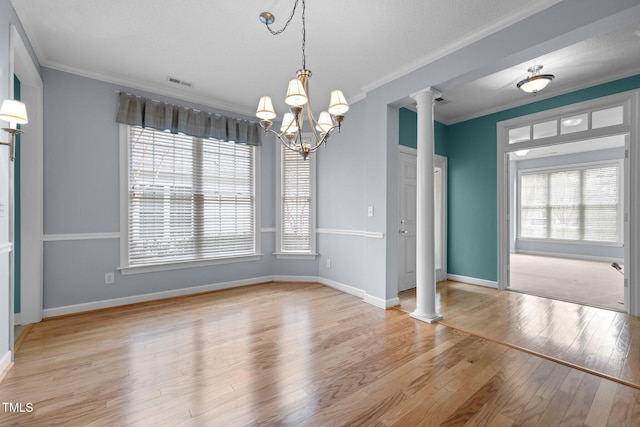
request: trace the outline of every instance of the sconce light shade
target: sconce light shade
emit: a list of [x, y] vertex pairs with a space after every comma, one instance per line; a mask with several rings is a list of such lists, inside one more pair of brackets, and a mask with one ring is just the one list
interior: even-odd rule
[[3, 101], [2, 105], [0, 108], [0, 119], [8, 122], [12, 125], [15, 124], [24, 124], [28, 123], [28, 119], [25, 104], [19, 101], [7, 99]]

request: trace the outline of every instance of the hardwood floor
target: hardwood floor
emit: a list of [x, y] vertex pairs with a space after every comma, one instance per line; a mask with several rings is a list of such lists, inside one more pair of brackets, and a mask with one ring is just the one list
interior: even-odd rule
[[16, 354], [15, 364], [0, 385], [0, 401], [33, 405], [32, 413], [0, 412], [0, 425], [129, 426], [222, 426], [295, 425], [310, 426], [519, 425], [553, 426], [558, 425], [631, 426], [640, 423], [640, 390], [620, 384], [441, 324], [431, 325], [414, 320], [401, 310], [382, 310], [364, 303], [360, 299], [318, 284], [294, 283], [270, 283], [53, 319], [35, 325]]
[[[440, 323], [463, 331], [518, 348], [636, 387], [640, 389], [640, 319], [624, 313], [514, 292], [503, 291], [455, 282], [447, 281], [437, 284], [437, 298], [438, 310], [445, 317]], [[401, 295], [402, 308], [409, 312], [415, 309], [415, 293], [406, 292]]]

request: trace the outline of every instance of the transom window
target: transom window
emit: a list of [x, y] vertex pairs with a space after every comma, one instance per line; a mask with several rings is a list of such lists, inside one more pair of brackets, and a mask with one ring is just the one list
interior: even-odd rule
[[210, 260], [256, 254], [256, 211], [254, 147], [211, 138], [205, 139], [134, 126], [128, 126], [127, 219], [127, 266], [156, 265], [183, 262]]
[[624, 124], [625, 120], [625, 111], [623, 105], [618, 105], [613, 107], [576, 114], [570, 114], [549, 120], [518, 127], [512, 128], [508, 130], [508, 144], [515, 144], [529, 141], [555, 137], [591, 130], [595, 130]]

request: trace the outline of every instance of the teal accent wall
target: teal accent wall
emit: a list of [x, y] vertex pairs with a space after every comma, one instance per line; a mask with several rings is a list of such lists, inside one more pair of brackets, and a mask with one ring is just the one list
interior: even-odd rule
[[[411, 148], [417, 148], [417, 113], [405, 108], [400, 108], [399, 113], [399, 144]], [[435, 154], [447, 156], [446, 131], [448, 126], [436, 121], [434, 125], [434, 132]]]
[[[21, 224], [20, 220], [21, 216], [21, 212], [20, 171], [20, 136], [18, 133], [15, 138], [14, 184], [14, 263], [14, 313], [21, 313]], [[14, 99], [21, 100], [21, 84], [19, 79], [14, 74]]]
[[448, 165], [448, 273], [458, 275], [491, 281], [498, 281], [497, 187], [497, 169], [496, 158], [497, 122], [639, 88], [640, 88], [640, 75], [637, 75], [536, 102], [445, 127]]

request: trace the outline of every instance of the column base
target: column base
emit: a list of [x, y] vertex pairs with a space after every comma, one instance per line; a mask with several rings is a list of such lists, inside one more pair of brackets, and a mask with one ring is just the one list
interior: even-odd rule
[[411, 313], [410, 312], [410, 317], [414, 318], [421, 321], [428, 323], [433, 323], [443, 319], [443, 316], [438, 313], [433, 314], [429, 314], [421, 313], [415, 311]]

